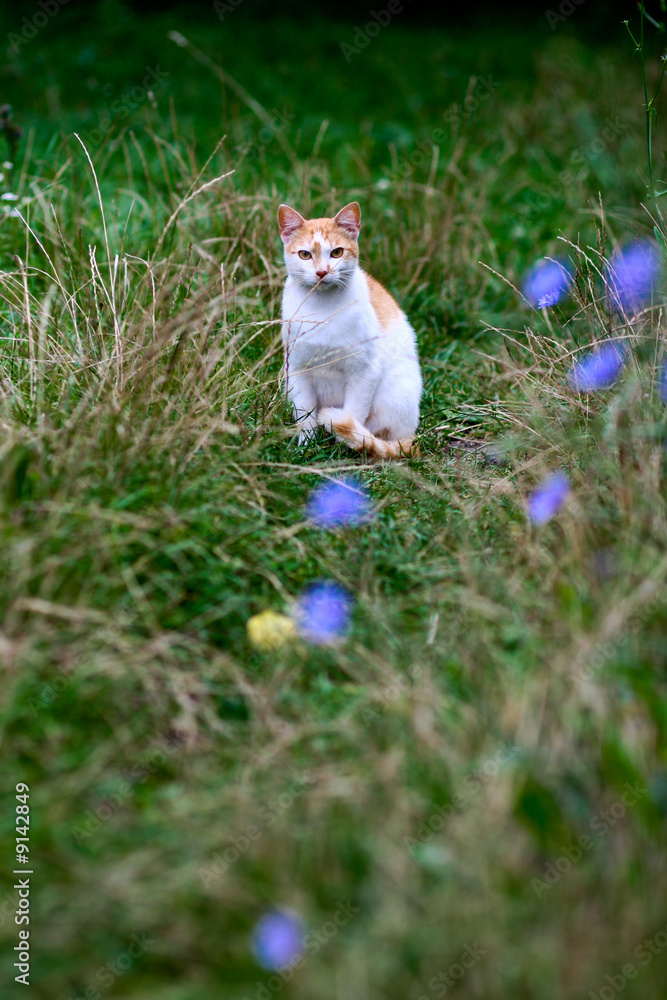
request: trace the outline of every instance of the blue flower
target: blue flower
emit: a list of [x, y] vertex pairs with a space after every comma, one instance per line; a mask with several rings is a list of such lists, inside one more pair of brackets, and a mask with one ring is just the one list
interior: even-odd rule
[[636, 310], [651, 299], [653, 288], [660, 274], [660, 254], [655, 245], [648, 241], [637, 241], [616, 252], [609, 263], [608, 278], [613, 301], [617, 308], [631, 311]]
[[332, 581], [316, 581], [305, 588], [297, 604], [295, 616], [297, 626], [302, 636], [310, 642], [323, 645], [334, 644], [347, 630], [353, 602], [348, 592]]
[[368, 520], [372, 515], [372, 505], [366, 489], [355, 480], [350, 478], [322, 484], [313, 491], [306, 506], [306, 515], [319, 527], [326, 528], [344, 524], [358, 524]]
[[265, 915], [258, 923], [254, 931], [252, 941], [253, 951], [258, 962], [265, 969], [276, 970], [288, 964], [302, 952], [304, 932], [303, 923], [298, 914], [288, 910], [273, 910]]
[[528, 497], [528, 512], [531, 522], [536, 525], [541, 525], [549, 521], [560, 509], [570, 492], [570, 484], [567, 476], [562, 471], [550, 474], [535, 491]]
[[626, 351], [618, 342], [608, 341], [598, 348], [591, 351], [583, 358], [574, 364], [568, 374], [568, 379], [573, 388], [584, 393], [609, 388], [618, 377], [626, 360]]
[[667, 362], [666, 360], [663, 367], [662, 374], [660, 384], [660, 395], [663, 402], [667, 403]]
[[533, 307], [541, 308], [555, 305], [567, 293], [572, 281], [572, 267], [569, 261], [562, 259], [549, 260], [545, 259], [534, 266], [525, 281], [523, 288], [524, 294]]

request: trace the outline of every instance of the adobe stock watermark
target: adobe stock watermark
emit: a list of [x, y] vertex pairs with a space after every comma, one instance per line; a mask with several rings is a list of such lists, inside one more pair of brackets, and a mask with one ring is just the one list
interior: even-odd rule
[[[325, 922], [316, 930], [312, 931], [305, 935], [301, 952], [288, 963], [279, 969], [264, 982], [258, 980], [256, 984], [257, 989], [254, 995], [254, 1000], [271, 1000], [272, 995], [277, 993], [291, 980], [298, 969], [302, 968], [307, 959], [305, 952], [309, 956], [315, 956], [354, 916], [360, 912], [360, 908], [353, 905], [349, 899], [345, 903], [338, 901], [336, 910], [331, 919]], [[242, 1000], [253, 1000], [249, 996]]]
[[[375, 721], [379, 720], [381, 716], [389, 709], [390, 705], [402, 696], [407, 694], [412, 690], [412, 686], [406, 677], [401, 676], [373, 696], [373, 707], [366, 705], [361, 710], [361, 716], [367, 728]], [[414, 680], [419, 677], [422, 667], [418, 664], [413, 664], [408, 671], [408, 677]]]
[[227, 14], [231, 13], [242, 4], [244, 0], [219, 0], [214, 0], [212, 6], [220, 21], [222, 22]]
[[590, 168], [589, 160], [607, 150], [610, 145], [617, 141], [620, 135], [628, 130], [630, 134], [634, 134], [634, 130], [628, 123], [621, 121], [617, 115], [614, 121], [607, 117], [605, 126], [600, 133], [586, 145], [576, 149], [570, 154], [568, 167], [561, 171], [555, 180], [547, 184], [541, 184], [539, 192], [529, 191], [529, 204], [517, 210], [517, 214], [522, 218], [532, 220], [536, 219], [549, 209], [557, 198], [563, 197], [567, 188], [578, 182], [583, 181], [588, 175]]
[[581, 684], [589, 680], [603, 669], [608, 660], [617, 655], [620, 649], [629, 641], [630, 637], [638, 632], [663, 605], [667, 599], [667, 586], [663, 586], [654, 597], [642, 603], [640, 609], [628, 618], [626, 629], [623, 634], [614, 639], [608, 640], [595, 649], [594, 653], [586, 664], [565, 676], [574, 691]]
[[20, 34], [10, 32], [7, 39], [13, 54], [17, 54], [22, 46], [32, 40], [42, 28], [46, 26], [52, 18], [56, 16], [62, 7], [68, 4], [71, 0], [38, 0], [36, 5], [39, 9], [30, 17], [24, 16], [22, 20], [22, 29]]
[[567, 21], [575, 12], [578, 7], [582, 6], [585, 0], [562, 0], [558, 8], [557, 12], [550, 9], [543, 11], [552, 31], [555, 31], [559, 23]]
[[[156, 106], [156, 91], [164, 82], [169, 77], [169, 73], [161, 70], [159, 64], [155, 68], [147, 66], [145, 68], [146, 74], [139, 85], [126, 88], [119, 98], [115, 99], [108, 108], [109, 116], [99, 118], [95, 128], [79, 133], [82, 141], [89, 153], [98, 148], [117, 122], [122, 122], [126, 119], [147, 101]], [[74, 138], [71, 143], [72, 154], [83, 160], [87, 160], [86, 155], [80, 143]]]
[[654, 957], [662, 952], [667, 945], [667, 925], [650, 938], [646, 938], [633, 949], [633, 957], [637, 959], [639, 964], [630, 962], [623, 965], [621, 969], [615, 974], [609, 974], [605, 976], [606, 982], [597, 992], [589, 991], [588, 1000], [613, 1000], [625, 987], [629, 981], [635, 979], [640, 972], [653, 961]]
[[441, 971], [429, 979], [428, 984], [429, 994], [420, 996], [417, 1000], [428, 1000], [432, 997], [441, 998], [445, 996], [450, 989], [463, 979], [467, 971], [478, 963], [487, 952], [486, 948], [482, 948], [476, 940], [472, 945], [466, 943], [457, 961], [453, 963], [445, 970]]
[[101, 1000], [102, 994], [101, 990], [108, 990], [130, 970], [136, 960], [142, 956], [156, 943], [148, 937], [144, 931], [141, 935], [133, 934], [129, 945], [126, 950], [112, 960], [99, 967], [95, 974], [95, 979], [101, 986], [87, 986], [82, 994], [70, 995], [66, 1000]]
[[[461, 124], [469, 118], [479, 109], [480, 105], [487, 101], [501, 86], [501, 82], [493, 80], [493, 75], [489, 75], [476, 80], [471, 92], [467, 94], [462, 103], [452, 105], [444, 115], [450, 127], [454, 131], [460, 128]], [[444, 133], [434, 141], [440, 142], [444, 137]]]
[[393, 18], [404, 10], [404, 4], [399, 0], [389, 0], [387, 6], [379, 11], [371, 10], [369, 14], [370, 19], [365, 25], [355, 27], [355, 32], [351, 43], [344, 42], [340, 43], [340, 49], [347, 63], [351, 62], [353, 56], [361, 53], [380, 32], [384, 28], [388, 26]]
[[[444, 118], [450, 130], [454, 133], [468, 119], [500, 88], [501, 83], [489, 75], [476, 81], [472, 91], [466, 96], [461, 104], [457, 103], [449, 107], [444, 114]], [[439, 126], [433, 129], [428, 140], [421, 140], [417, 145], [417, 149], [410, 154], [402, 156], [396, 172], [400, 178], [406, 180], [413, 174], [415, 169], [432, 158], [434, 145], [438, 146], [447, 138], [448, 132]]]
[[620, 799], [607, 810], [602, 810], [590, 819], [589, 826], [594, 835], [584, 834], [580, 835], [575, 843], [568, 846], [561, 846], [562, 854], [553, 862], [545, 864], [543, 878], [532, 878], [530, 884], [538, 898], [558, 883], [586, 853], [596, 846], [626, 813], [628, 808], [636, 804], [642, 796], [647, 795], [648, 789], [636, 783], [633, 787], [628, 782]]
[[130, 781], [120, 781], [114, 792], [109, 795], [94, 810], [86, 809], [85, 820], [71, 827], [70, 831], [79, 845], [93, 835], [134, 796], [137, 785], [143, 784], [167, 762], [168, 757], [176, 753], [185, 741], [185, 736], [171, 735], [162, 741], [162, 745], [145, 754], [132, 768], [129, 775]]
[[251, 846], [261, 838], [265, 829], [270, 828], [283, 813], [291, 807], [295, 800], [303, 795], [311, 782], [307, 775], [304, 774], [293, 780], [287, 790], [272, 798], [257, 810], [257, 822], [249, 824], [236, 836], [229, 837], [227, 846], [213, 856], [208, 867], [199, 869], [199, 876], [205, 889], [225, 874]]
[[285, 132], [296, 116], [284, 106], [281, 112], [274, 107], [270, 113], [271, 120], [270, 124], [264, 125], [252, 139], [235, 147], [234, 155], [241, 157], [245, 163], [252, 163], [269, 143], [279, 134]]
[[430, 841], [434, 835], [442, 830], [448, 821], [468, 803], [486, 784], [497, 776], [502, 768], [520, 749], [508, 742], [505, 746], [500, 746], [494, 755], [477, 768], [465, 776], [462, 783], [466, 791], [456, 792], [449, 802], [435, 808], [428, 818], [419, 824], [416, 837], [405, 836], [404, 844], [413, 858], [417, 849]]
[[[32, 711], [33, 717], [37, 716], [42, 709], [52, 704], [70, 685], [90, 659], [90, 653], [80, 653], [66, 669], [59, 667], [61, 675], [52, 680], [43, 682], [40, 686], [38, 696], [28, 698], [28, 704]], [[95, 637], [97, 641], [107, 643], [116, 638], [137, 619], [136, 613], [122, 612], [117, 617], [116, 621], [106, 627]]]

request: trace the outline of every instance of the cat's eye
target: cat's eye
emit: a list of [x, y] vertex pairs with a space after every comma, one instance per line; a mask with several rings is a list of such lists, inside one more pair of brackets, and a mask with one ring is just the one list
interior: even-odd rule
[[338, 247], [331, 250], [330, 255], [333, 258], [340, 258], [344, 252], [344, 248]]
[[309, 251], [305, 250], [299, 250], [298, 253], [299, 257], [304, 260], [309, 259], [310, 259], [312, 255]]

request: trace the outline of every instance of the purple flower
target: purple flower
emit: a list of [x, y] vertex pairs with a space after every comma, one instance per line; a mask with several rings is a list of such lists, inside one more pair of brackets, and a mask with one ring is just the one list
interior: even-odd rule
[[355, 480], [350, 478], [322, 484], [313, 491], [306, 506], [306, 515], [319, 527], [326, 528], [344, 524], [358, 524], [368, 520], [372, 515], [372, 505], [366, 489]]
[[523, 290], [526, 297], [534, 307], [541, 308], [555, 305], [563, 296], [567, 292], [572, 281], [572, 268], [570, 263], [562, 259], [545, 259], [534, 266], [524, 283]]
[[584, 393], [609, 388], [618, 377], [626, 360], [626, 351], [618, 342], [608, 341], [598, 348], [591, 351], [579, 361], [575, 363], [568, 373], [568, 379], [573, 388]]
[[632, 311], [637, 309], [651, 299], [654, 285], [660, 275], [660, 254], [655, 245], [648, 241], [637, 241], [616, 252], [609, 263], [608, 278], [613, 300], [617, 308]]
[[288, 964], [302, 953], [304, 930], [302, 921], [298, 914], [289, 910], [281, 909], [268, 912], [256, 925], [252, 940], [253, 951], [258, 963], [265, 969], [276, 970]]
[[561, 472], [556, 472], [548, 476], [536, 490], [532, 492], [528, 499], [528, 514], [532, 524], [541, 525], [549, 521], [558, 511], [565, 501], [570, 491], [570, 484], [567, 476]]
[[663, 402], [667, 403], [667, 361], [665, 361], [662, 372], [660, 384], [660, 396]]
[[316, 581], [304, 589], [297, 605], [295, 616], [297, 626], [302, 636], [312, 643], [324, 645], [333, 644], [346, 632], [352, 608], [352, 599], [348, 592], [332, 581]]

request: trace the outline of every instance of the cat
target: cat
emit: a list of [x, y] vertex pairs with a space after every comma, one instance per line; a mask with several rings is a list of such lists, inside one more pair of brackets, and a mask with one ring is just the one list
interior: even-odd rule
[[287, 270], [282, 306], [282, 326], [287, 392], [293, 406], [299, 431], [299, 443], [304, 443], [321, 424], [351, 448], [377, 458], [397, 458], [410, 452], [418, 425], [422, 382], [413, 328], [390, 293], [359, 266], [358, 238], [362, 213], [356, 201], [344, 206], [333, 218], [305, 219], [289, 205], [279, 205], [278, 220]]

